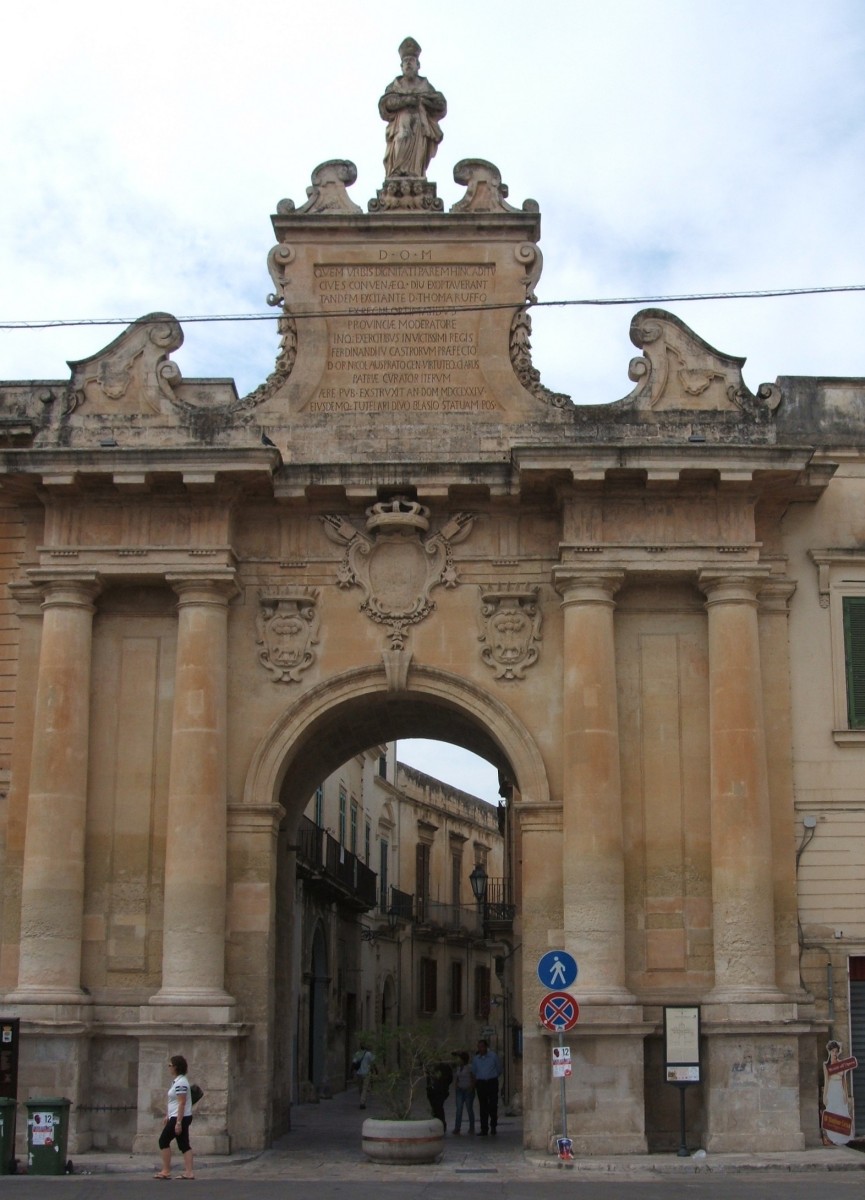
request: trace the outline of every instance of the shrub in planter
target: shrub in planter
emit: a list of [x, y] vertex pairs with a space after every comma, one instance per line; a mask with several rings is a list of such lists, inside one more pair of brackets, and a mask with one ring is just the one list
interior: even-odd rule
[[411, 1119], [412, 1107], [425, 1094], [427, 1075], [436, 1065], [450, 1057], [447, 1050], [431, 1033], [427, 1027], [387, 1028], [365, 1039], [375, 1055], [373, 1091], [389, 1113], [386, 1119], [369, 1118], [364, 1121], [362, 1131], [362, 1150], [373, 1161], [385, 1163], [431, 1163], [440, 1161], [444, 1151], [444, 1128], [437, 1118]]

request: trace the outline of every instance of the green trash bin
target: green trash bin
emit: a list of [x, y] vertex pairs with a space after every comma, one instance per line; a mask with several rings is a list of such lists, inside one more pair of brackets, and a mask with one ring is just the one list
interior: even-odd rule
[[62, 1097], [32, 1097], [26, 1101], [27, 1117], [28, 1175], [60, 1175], [71, 1172], [72, 1164], [65, 1159], [68, 1136], [70, 1100]]
[[15, 1145], [16, 1119], [17, 1102], [14, 1098], [0, 1097], [0, 1175], [16, 1174]]

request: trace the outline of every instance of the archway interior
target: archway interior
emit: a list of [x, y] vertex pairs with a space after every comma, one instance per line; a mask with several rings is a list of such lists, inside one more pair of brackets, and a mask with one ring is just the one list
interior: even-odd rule
[[374, 745], [410, 738], [423, 738], [450, 743], [475, 753], [495, 767], [504, 780], [515, 783], [514, 770], [490, 733], [464, 712], [448, 706], [439, 699], [432, 701], [421, 696], [380, 697], [364, 696], [346, 701], [325, 714], [295, 747], [286, 768], [279, 799], [286, 812], [288, 829], [292, 828], [321, 780], [340, 767], [348, 758]]
[[322, 714], [291, 744], [283, 764], [279, 798], [285, 814], [278, 843], [276, 887], [276, 1009], [274, 1027], [273, 1087], [274, 1091], [273, 1128], [275, 1134], [288, 1128], [290, 1063], [290, 1051], [283, 1032], [293, 1027], [292, 1015], [283, 1010], [291, 995], [291, 947], [298, 944], [293, 932], [296, 915], [294, 870], [290, 868], [294, 831], [317, 786], [351, 757], [374, 746], [409, 738], [423, 738], [453, 744], [476, 754], [497, 769], [501, 780], [518, 788], [515, 770], [501, 747], [477, 718], [442, 699], [403, 694], [396, 698], [386, 693], [347, 698]]

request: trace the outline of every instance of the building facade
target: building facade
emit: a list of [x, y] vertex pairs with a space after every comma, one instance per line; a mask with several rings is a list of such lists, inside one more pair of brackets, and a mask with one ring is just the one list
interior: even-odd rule
[[[519, 1057], [512, 1054], [517, 1007], [512, 993], [515, 977], [512, 963], [506, 966], [515, 911], [505, 877], [500, 812], [481, 800], [397, 762], [395, 743], [371, 747], [346, 762], [319, 785], [299, 824], [296, 841], [296, 905], [299, 916], [292, 931], [293, 1000], [288, 1009], [297, 1013], [297, 1032], [292, 1057], [297, 1076], [292, 1102], [314, 1101], [344, 1089], [351, 1080], [350, 1063], [361, 1037], [390, 1028], [420, 1026], [446, 1047], [471, 1047], [485, 1034], [508, 1063], [508, 1093], [519, 1089]], [[486, 895], [481, 906], [473, 896], [469, 875], [479, 863], [486, 874]]]
[[[465, 195], [446, 214], [424, 174], [389, 178], [364, 213], [348, 194], [355, 166], [331, 159], [315, 170], [306, 203], [279, 202], [269, 262], [281, 342], [272, 375], [243, 398], [228, 380], [185, 380], [171, 358], [183, 335], [173, 316], [150, 313], [61, 379], [0, 384], [0, 501], [5, 660], [2, 697], [2, 1009], [22, 1022], [21, 1094], [64, 1094], [74, 1101], [71, 1151], [105, 1137], [107, 1105], [118, 1137], [149, 1150], [168, 1055], [182, 1046], [208, 1093], [196, 1127], [201, 1151], [262, 1146], [287, 1126], [298, 1075], [298, 978], [334, 970], [323, 953], [297, 941], [302, 816], [319, 782], [365, 749], [415, 735], [461, 743], [498, 767], [505, 796], [505, 846], [515, 890], [511, 945], [521, 947], [513, 1019], [521, 1028], [525, 1143], [548, 1148], [559, 1121], [535, 965], [549, 949], [567, 949], [579, 963], [580, 1022], [568, 1034], [579, 1085], [569, 1093], [569, 1127], [578, 1153], [636, 1152], [675, 1145], [679, 1101], [664, 1077], [664, 1006], [700, 1006], [702, 1083], [691, 1092], [693, 1132], [709, 1150], [788, 1149], [819, 1143], [820, 1068], [828, 1038], [860, 1046], [865, 838], [862, 603], [865, 596], [865, 379], [787, 378], [749, 390], [741, 359], [714, 349], [671, 313], [646, 309], [631, 320], [630, 394], [610, 404], [579, 404], [543, 385], [531, 357], [529, 311], [541, 273], [538, 205], [511, 206], [497, 168], [482, 159], [456, 164]], [[445, 883], [457, 850], [484, 839], [446, 807], [444, 826], [419, 794], [412, 851], [393, 884], [428, 905], [454, 901], [457, 887], [432, 896], [433, 862]], [[439, 999], [454, 961], [446, 937], [433, 959]]]

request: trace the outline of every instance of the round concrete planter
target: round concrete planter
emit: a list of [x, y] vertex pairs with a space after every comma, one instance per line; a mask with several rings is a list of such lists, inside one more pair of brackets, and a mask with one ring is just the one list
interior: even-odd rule
[[444, 1152], [444, 1129], [439, 1119], [404, 1120], [367, 1118], [362, 1125], [362, 1151], [369, 1159], [378, 1163], [403, 1165], [436, 1163], [440, 1161]]

